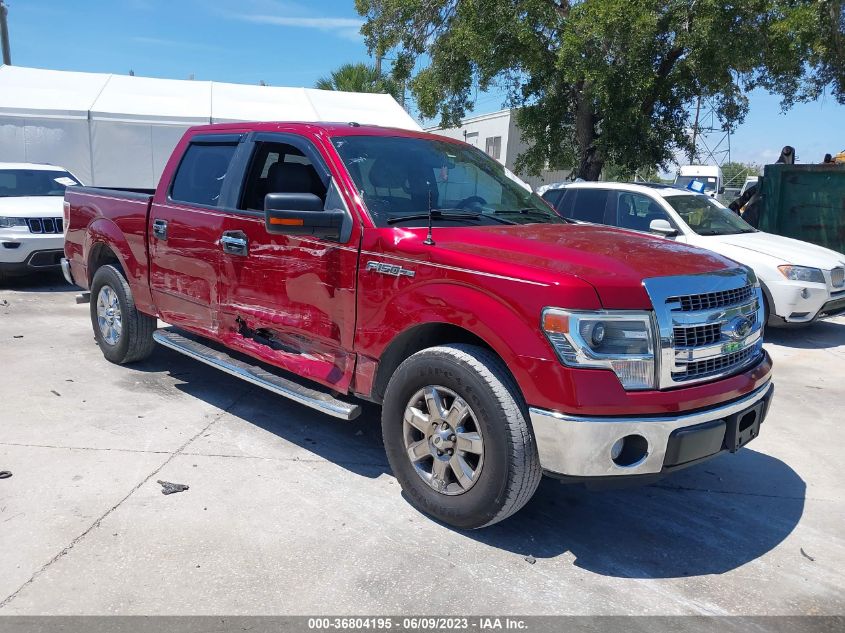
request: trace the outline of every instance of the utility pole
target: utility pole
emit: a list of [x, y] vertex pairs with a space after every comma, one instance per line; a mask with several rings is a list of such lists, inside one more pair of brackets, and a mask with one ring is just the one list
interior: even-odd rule
[[3, 0], [0, 0], [0, 47], [2, 47], [2, 62], [6, 65], [11, 65], [11, 55], [7, 21], [8, 9]]
[[696, 145], [698, 141], [699, 123], [701, 104], [701, 95], [699, 95], [697, 99], [694, 123], [693, 125], [692, 146], [689, 158], [691, 164], [695, 163], [696, 159], [697, 149]]

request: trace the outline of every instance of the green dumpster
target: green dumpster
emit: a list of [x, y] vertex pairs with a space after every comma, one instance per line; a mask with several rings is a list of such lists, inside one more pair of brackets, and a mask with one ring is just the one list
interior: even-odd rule
[[762, 187], [763, 204], [758, 228], [764, 231], [806, 241], [829, 248], [840, 253], [845, 252], [845, 165], [821, 164], [773, 164], [765, 166]]

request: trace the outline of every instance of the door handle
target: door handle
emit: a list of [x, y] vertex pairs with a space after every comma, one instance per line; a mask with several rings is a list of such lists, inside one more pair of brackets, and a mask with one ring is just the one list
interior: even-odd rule
[[248, 240], [245, 234], [240, 231], [229, 231], [224, 233], [220, 239], [220, 243], [224, 252], [228, 254], [244, 256], [248, 255]]
[[155, 219], [153, 223], [153, 233], [156, 238], [162, 240], [167, 240], [167, 220]]

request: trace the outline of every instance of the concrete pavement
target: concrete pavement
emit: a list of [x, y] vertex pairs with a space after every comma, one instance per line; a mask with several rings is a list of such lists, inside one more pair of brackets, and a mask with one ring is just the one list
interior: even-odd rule
[[[0, 481], [0, 614], [582, 614], [842, 614], [845, 603], [845, 479], [842, 468], [842, 403], [845, 399], [845, 318], [818, 324], [804, 331], [774, 331], [767, 346], [777, 365], [775, 403], [758, 439], [737, 454], [724, 456], [646, 488], [595, 492], [545, 479], [535, 499], [515, 517], [486, 530], [460, 533], [417, 513], [403, 498], [384, 458], [376, 406], [352, 423], [338, 422], [162, 348], [142, 364], [124, 368], [107, 363], [94, 343], [86, 305], [75, 305], [72, 291], [59, 279], [19, 281], [0, 291], [0, 470], [12, 470], [14, 477]], [[189, 484], [190, 490], [164, 497], [157, 480]]]

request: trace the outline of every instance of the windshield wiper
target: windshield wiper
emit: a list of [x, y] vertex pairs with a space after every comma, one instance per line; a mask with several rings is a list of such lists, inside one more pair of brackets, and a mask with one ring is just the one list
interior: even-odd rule
[[[454, 220], [479, 220], [483, 214], [477, 213], [455, 212], [451, 209], [431, 209], [431, 215], [432, 219]], [[393, 224], [404, 221], [427, 219], [429, 218], [429, 213], [417, 213], [419, 214], [400, 215], [387, 217], [386, 224]]]
[[548, 213], [538, 209], [532, 208], [520, 208], [522, 209], [508, 210], [495, 210], [494, 214], [514, 214], [529, 215], [546, 218], [550, 217], [555, 218], [559, 218], [567, 223], [576, 223], [575, 221], [558, 215], [551, 210]]

